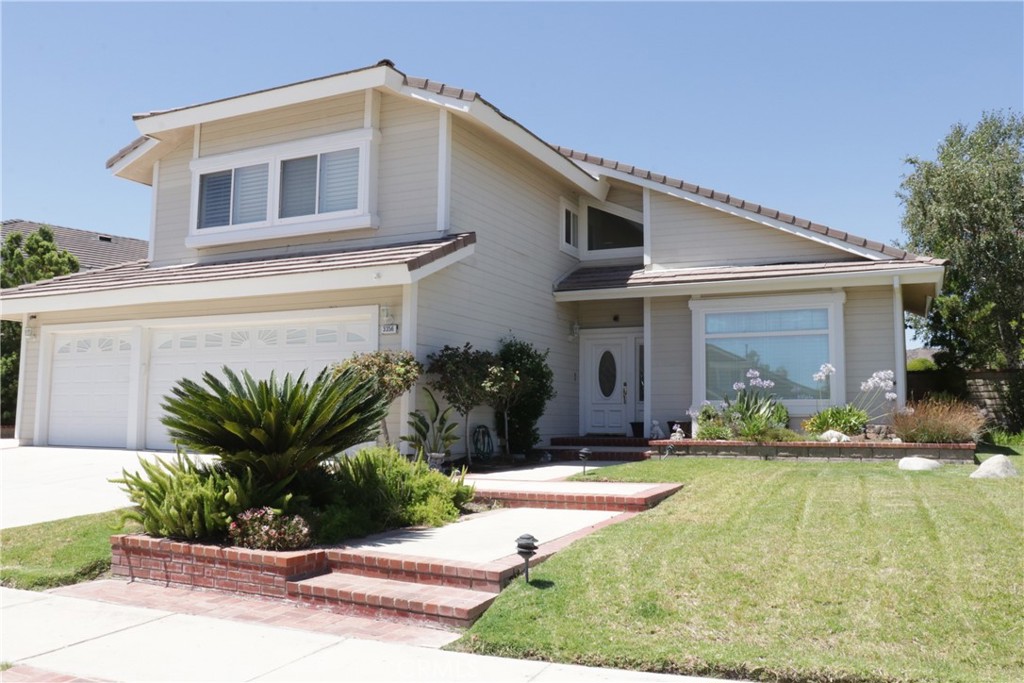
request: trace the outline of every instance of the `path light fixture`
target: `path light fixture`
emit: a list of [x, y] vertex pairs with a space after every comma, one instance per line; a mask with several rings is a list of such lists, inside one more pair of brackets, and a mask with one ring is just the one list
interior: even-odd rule
[[591, 454], [590, 448], [582, 448], [579, 452], [579, 458], [583, 463], [583, 475], [587, 474], [586, 464]]
[[524, 534], [516, 539], [517, 553], [524, 559], [525, 575], [525, 580], [529, 585], [529, 561], [536, 553], [538, 547], [536, 538], [530, 534]]

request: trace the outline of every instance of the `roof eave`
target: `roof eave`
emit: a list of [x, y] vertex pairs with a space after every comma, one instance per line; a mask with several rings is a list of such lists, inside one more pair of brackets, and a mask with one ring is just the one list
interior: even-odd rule
[[792, 290], [834, 288], [855, 286], [892, 285], [894, 277], [899, 277], [902, 284], [928, 283], [940, 291], [944, 270], [943, 266], [930, 266], [887, 268], [864, 273], [822, 274], [770, 277], [752, 277], [739, 279], [692, 283], [677, 283], [649, 284], [611, 288], [561, 291], [554, 291], [554, 298], [558, 303], [615, 299], [648, 298], [675, 296], [746, 294]]

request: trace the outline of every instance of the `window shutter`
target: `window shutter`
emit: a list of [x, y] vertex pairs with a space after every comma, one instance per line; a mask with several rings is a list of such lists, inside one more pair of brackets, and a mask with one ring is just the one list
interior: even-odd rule
[[238, 224], [262, 221], [266, 220], [266, 214], [269, 164], [259, 164], [240, 168], [234, 169], [234, 185], [232, 215], [232, 224]]
[[356, 209], [358, 205], [359, 159], [359, 149], [347, 149], [321, 154], [319, 212], [323, 213]]
[[281, 167], [281, 189], [279, 218], [285, 218], [314, 214], [316, 209], [317, 156], [311, 156], [302, 158], [283, 161]]
[[211, 227], [224, 226], [229, 224], [230, 215], [232, 170], [206, 174], [200, 177], [198, 224], [199, 229]]

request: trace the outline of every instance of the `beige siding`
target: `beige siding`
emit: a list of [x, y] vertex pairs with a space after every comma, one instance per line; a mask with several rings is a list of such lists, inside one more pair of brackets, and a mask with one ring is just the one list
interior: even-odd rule
[[[423, 280], [419, 285], [418, 354], [421, 360], [445, 344], [458, 345], [468, 342], [481, 349], [497, 349], [499, 339], [513, 334], [541, 349], [550, 349], [548, 361], [554, 372], [557, 395], [539, 426], [543, 439], [559, 434], [574, 434], [578, 428], [577, 342], [568, 339], [572, 323], [579, 318], [576, 304], [555, 304], [552, 294], [553, 282], [577, 263], [558, 249], [559, 196], [570, 194], [556, 176], [540, 170], [517, 151], [497, 145], [487, 134], [456, 119], [453, 124], [451, 217], [454, 230], [477, 232], [475, 255]], [[477, 410], [469, 423], [494, 425], [488, 410]]]
[[[191, 173], [189, 167], [192, 158], [193, 142], [191, 136], [177, 149], [161, 161], [157, 211], [157, 237], [154, 243], [154, 265], [221, 260], [227, 255], [240, 258], [260, 258], [320, 251], [328, 247], [357, 248], [382, 243], [392, 243], [437, 237], [438, 112], [435, 107], [392, 96], [382, 96], [380, 110], [380, 141], [377, 151], [378, 169], [376, 182], [380, 227], [252, 242], [196, 250], [185, 247], [191, 206]], [[363, 127], [363, 93], [358, 93], [205, 124], [201, 131], [201, 155], [207, 156], [349, 130]]]
[[849, 253], [720, 211], [702, 206], [657, 192], [651, 192], [651, 226], [652, 260], [658, 266], [697, 267], [792, 262], [804, 262], [854, 259]]
[[624, 327], [643, 327], [643, 299], [624, 299], [618, 300], [580, 302], [578, 321], [582, 329], [600, 329]]
[[643, 194], [642, 189], [636, 186], [627, 184], [617, 181], [609, 181], [610, 188], [606, 198], [607, 202], [628, 208], [639, 212], [643, 212]]
[[878, 370], [895, 370], [895, 337], [893, 307], [893, 292], [891, 287], [848, 288], [844, 309], [845, 343], [845, 376], [847, 401], [855, 400], [860, 391], [860, 384]]
[[35, 417], [37, 402], [38, 363], [40, 347], [40, 341], [38, 337], [33, 340], [28, 340], [22, 360], [25, 373], [19, 376], [19, 393], [24, 394], [17, 418], [18, 431], [22, 444], [28, 444], [32, 442], [35, 426]]
[[[170, 318], [184, 318], [236, 314], [301, 311], [307, 309], [377, 305], [388, 305], [395, 320], [400, 320], [402, 313], [402, 293], [399, 287], [320, 292], [311, 294], [231, 299], [199, 303], [181, 302], [116, 308], [94, 309], [60, 313], [40, 314], [38, 322], [43, 326], [82, 323], [110, 323], [112, 327], [130, 327], [139, 320], [154, 320]], [[35, 424], [39, 362], [38, 341], [30, 346], [26, 365], [24, 411], [21, 417], [24, 438], [31, 438]], [[388, 417], [389, 432], [396, 440], [406, 421], [396, 400]], [[401, 335], [379, 335], [379, 349], [399, 350], [401, 346]]]
[[341, 96], [328, 98], [203, 124], [201, 130], [200, 156], [209, 156], [362, 128], [364, 119], [364, 94], [360, 92]]
[[667, 434], [667, 420], [689, 420], [686, 414], [692, 404], [692, 355], [691, 312], [688, 305], [688, 297], [651, 299], [651, 372], [646, 381], [652, 406], [652, 419], [658, 420]]

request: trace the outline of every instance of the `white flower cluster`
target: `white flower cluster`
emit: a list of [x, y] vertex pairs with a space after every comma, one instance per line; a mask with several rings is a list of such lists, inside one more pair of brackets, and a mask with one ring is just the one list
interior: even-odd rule
[[827, 378], [836, 373], [835, 367], [829, 363], [825, 363], [820, 366], [819, 372], [813, 375], [813, 380], [817, 382], [825, 382]]
[[893, 390], [895, 386], [894, 379], [894, 372], [891, 370], [884, 370], [873, 373], [866, 381], [862, 382], [861, 387], [861, 392], [884, 391], [886, 400], [892, 401], [896, 400], [897, 396]]
[[[750, 368], [745, 375], [750, 381], [749, 383], [751, 387], [755, 387], [763, 389], [770, 389], [776, 385], [772, 380], [762, 379], [761, 380], [759, 371]], [[745, 388], [744, 384], [742, 382], [738, 382], [733, 385], [734, 390], [741, 390]]]

